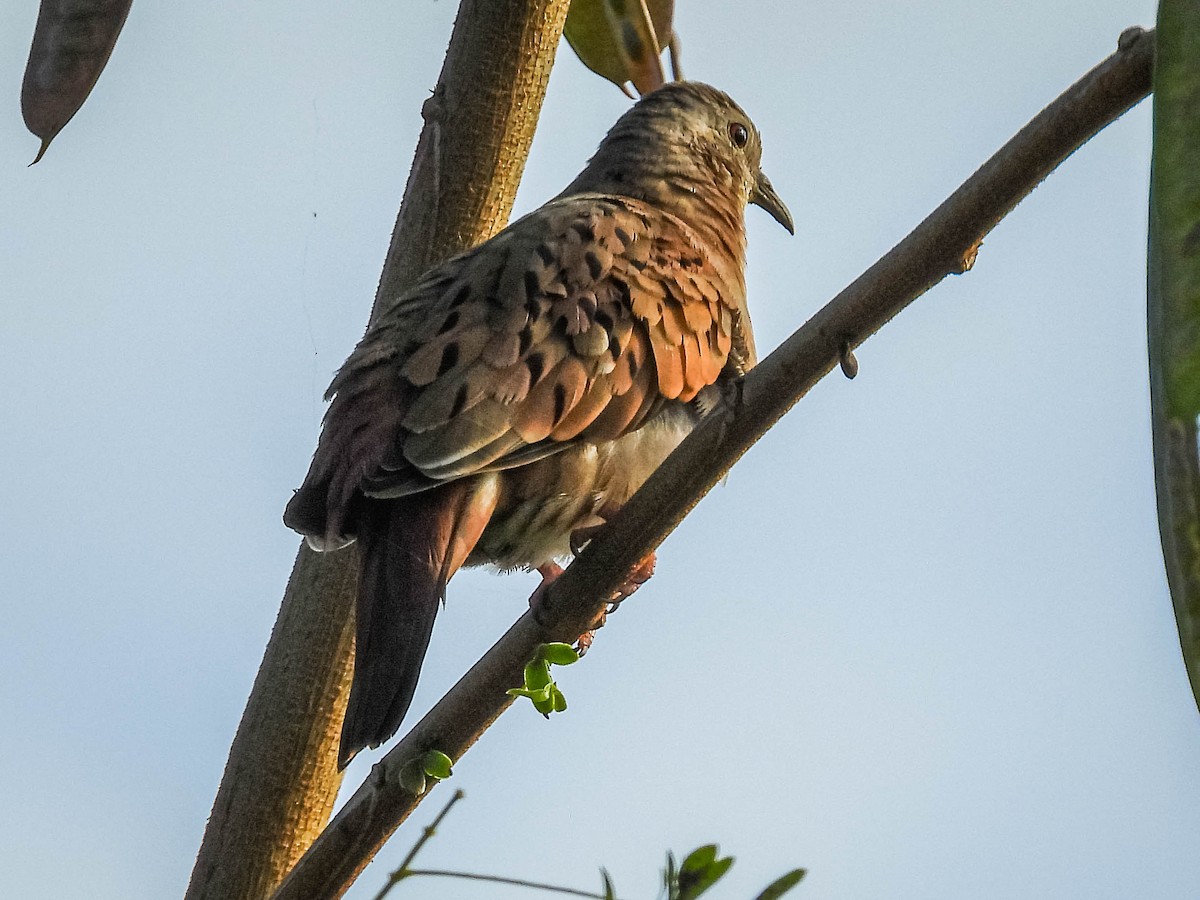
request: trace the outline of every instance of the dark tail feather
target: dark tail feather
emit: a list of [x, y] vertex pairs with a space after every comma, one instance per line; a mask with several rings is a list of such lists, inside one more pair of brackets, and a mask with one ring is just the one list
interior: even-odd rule
[[361, 561], [356, 611], [356, 646], [354, 678], [341, 736], [339, 767], [345, 767], [360, 749], [379, 746], [398, 730], [413, 698], [435, 618], [449, 579], [465, 560], [495, 506], [495, 492], [484, 485], [461, 481], [397, 500], [369, 502], [358, 527]]

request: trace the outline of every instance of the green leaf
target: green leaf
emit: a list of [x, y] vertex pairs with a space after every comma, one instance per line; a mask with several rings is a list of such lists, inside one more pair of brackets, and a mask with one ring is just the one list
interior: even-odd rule
[[673, 898], [677, 893], [677, 878], [678, 874], [676, 861], [673, 852], [667, 851], [666, 866], [664, 872], [664, 885], [668, 891], [668, 895]]
[[550, 698], [553, 712], [564, 712], [567, 708], [567, 703], [564, 695], [557, 685], [551, 685]]
[[679, 900], [693, 900], [701, 895], [726, 874], [734, 861], [733, 857], [717, 858], [718, 849], [715, 844], [699, 847], [687, 856], [680, 867], [678, 878], [679, 891], [678, 896]]
[[544, 701], [549, 701], [551, 692], [552, 685], [547, 685], [543, 687], [535, 690], [524, 688], [516, 688], [508, 689], [506, 693], [511, 696], [520, 696], [527, 697], [536, 703]]
[[786, 894], [806, 876], [806, 869], [797, 868], [779, 878], [773, 882], [758, 895], [754, 900], [776, 900]]
[[419, 797], [425, 793], [427, 784], [426, 778], [421, 759], [415, 759], [407, 762], [401, 767], [398, 776], [398, 783], [405, 791]]
[[614, 83], [624, 91], [626, 82], [632, 82], [640, 93], [644, 94], [664, 83], [661, 54], [672, 38], [673, 0], [637, 0], [572, 0], [564, 28], [564, 36], [581, 61], [591, 70]]
[[524, 683], [526, 688], [533, 690], [539, 690], [545, 688], [552, 683], [549, 665], [545, 660], [534, 660], [526, 664], [524, 671]]
[[601, 868], [600, 872], [602, 879], [604, 900], [616, 900], [615, 888], [609, 874], [606, 869]]
[[715, 843], [701, 846], [690, 853], [684, 860], [680, 868], [680, 874], [690, 871], [701, 870], [713, 863], [717, 859], [718, 847]]
[[1160, 0], [1154, 82], [1153, 152], [1149, 219], [1148, 308], [1152, 424], [1160, 532], [1183, 655], [1194, 695], [1200, 707], [1200, 456], [1197, 445], [1200, 410], [1200, 139], [1200, 5], [1193, 0]]
[[540, 650], [540, 656], [549, 663], [560, 666], [567, 666], [579, 661], [580, 655], [570, 644], [559, 642], [543, 644]]
[[422, 768], [425, 775], [441, 780], [452, 777], [452, 760], [448, 755], [436, 750], [431, 750], [426, 752], [422, 758]]

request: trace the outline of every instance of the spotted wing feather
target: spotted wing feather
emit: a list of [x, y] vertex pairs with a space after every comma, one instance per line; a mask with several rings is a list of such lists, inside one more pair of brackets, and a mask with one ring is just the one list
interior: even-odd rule
[[463, 477], [528, 464], [580, 441], [603, 442], [634, 430], [665, 400], [689, 401], [730, 364], [741, 283], [726, 284], [679, 219], [627, 198], [581, 195], [549, 203], [487, 243], [436, 268], [374, 325], [334, 379], [323, 437], [308, 479], [288, 509], [293, 525], [333, 542], [354, 534], [354, 497], [402, 497]]

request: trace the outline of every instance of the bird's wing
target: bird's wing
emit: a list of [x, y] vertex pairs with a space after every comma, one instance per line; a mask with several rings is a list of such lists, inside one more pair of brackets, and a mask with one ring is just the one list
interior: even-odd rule
[[376, 497], [400, 497], [472, 474], [514, 467], [550, 455], [577, 441], [604, 442], [635, 430], [665, 400], [687, 401], [718, 378], [749, 330], [739, 317], [741, 284], [727, 285], [701, 245], [679, 219], [627, 198], [583, 195], [552, 202], [519, 221], [487, 243], [436, 268], [373, 326], [334, 380], [323, 437], [310, 477], [324, 480], [332, 535], [355, 491]]

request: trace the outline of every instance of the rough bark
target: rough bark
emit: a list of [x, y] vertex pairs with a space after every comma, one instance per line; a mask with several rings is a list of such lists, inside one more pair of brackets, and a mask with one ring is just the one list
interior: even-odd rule
[[[338, 736], [348, 694], [353, 643], [352, 611], [358, 559], [354, 548], [332, 554], [316, 554], [302, 547], [230, 754], [187, 891], [186, 900], [255, 900], [269, 895], [326, 824], [342, 779], [336, 768]], [[422, 111], [425, 122], [375, 299], [378, 310], [431, 264], [482, 241], [506, 224], [535, 130], [569, 0], [463, 0], [436, 90]]]

